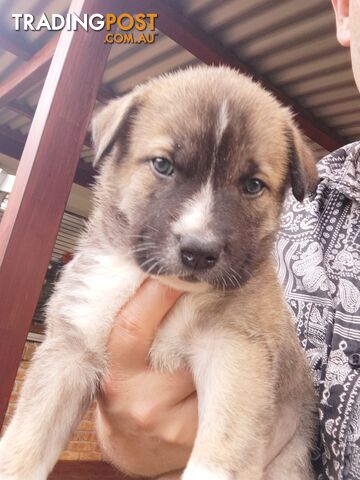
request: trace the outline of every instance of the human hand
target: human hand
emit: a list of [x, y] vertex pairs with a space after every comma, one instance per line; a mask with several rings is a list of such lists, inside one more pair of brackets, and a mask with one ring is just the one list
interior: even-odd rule
[[133, 474], [147, 476], [155, 476], [164, 472], [176, 470], [185, 466], [191, 451], [197, 428], [197, 400], [194, 386], [190, 373], [185, 369], [174, 374], [169, 374], [152, 370], [148, 364], [148, 353], [156, 331], [162, 320], [182, 293], [170, 289], [153, 280], [147, 280], [119, 314], [112, 331], [108, 346], [109, 359], [108, 372], [103, 380], [98, 398], [98, 418], [97, 427], [100, 443], [107, 456], [120, 470]]

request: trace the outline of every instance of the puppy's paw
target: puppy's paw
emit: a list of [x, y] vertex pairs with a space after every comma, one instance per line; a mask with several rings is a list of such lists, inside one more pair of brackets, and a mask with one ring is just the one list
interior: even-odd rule
[[235, 477], [230, 473], [223, 470], [218, 469], [214, 469], [209, 467], [198, 464], [192, 463], [190, 462], [183, 473], [182, 480], [234, 480]]

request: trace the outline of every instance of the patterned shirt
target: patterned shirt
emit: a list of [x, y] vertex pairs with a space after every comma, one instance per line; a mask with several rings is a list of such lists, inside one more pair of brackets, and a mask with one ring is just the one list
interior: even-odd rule
[[287, 200], [276, 250], [279, 275], [294, 319], [301, 344], [305, 350], [319, 399], [320, 430], [318, 447], [313, 457], [318, 480], [360, 480], [360, 141], [346, 146], [324, 157], [319, 163], [320, 182], [314, 195], [299, 204], [291, 195]]

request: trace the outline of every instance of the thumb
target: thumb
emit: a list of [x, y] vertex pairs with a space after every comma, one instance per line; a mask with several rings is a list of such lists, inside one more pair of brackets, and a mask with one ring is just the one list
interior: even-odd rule
[[122, 370], [128, 366], [132, 368], [143, 367], [147, 362], [148, 353], [156, 331], [162, 320], [182, 293], [163, 285], [152, 279], [148, 279], [143, 283], [135, 294], [129, 301], [120, 311], [113, 327], [108, 345], [108, 350], [110, 357], [110, 365], [118, 365]]

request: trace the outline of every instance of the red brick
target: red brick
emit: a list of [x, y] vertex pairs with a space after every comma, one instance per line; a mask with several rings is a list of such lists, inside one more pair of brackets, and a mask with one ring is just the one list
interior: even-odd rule
[[76, 451], [80, 452], [87, 451], [95, 451], [96, 445], [96, 443], [92, 442], [71, 441], [68, 445], [67, 449], [70, 451]]
[[101, 453], [93, 452], [83, 452], [81, 453], [80, 454], [80, 460], [96, 461], [100, 461], [102, 460], [102, 456]]
[[94, 429], [94, 423], [92, 421], [84, 420], [82, 421], [81, 421], [78, 427], [78, 431], [79, 430], [93, 431]]
[[95, 432], [89, 431], [75, 431], [72, 437], [72, 440], [77, 441], [89, 441], [96, 442], [96, 436]]
[[78, 460], [80, 459], [80, 455], [79, 452], [75, 452], [65, 451], [61, 454], [60, 459], [61, 460]]

